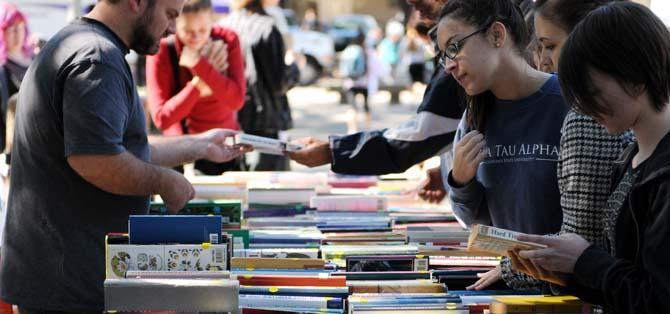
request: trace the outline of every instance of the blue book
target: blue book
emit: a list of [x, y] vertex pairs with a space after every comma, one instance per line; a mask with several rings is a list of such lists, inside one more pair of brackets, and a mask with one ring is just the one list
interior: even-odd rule
[[175, 215], [171, 216], [159, 215], [130, 215], [129, 222], [129, 244], [200, 244], [208, 242], [214, 244], [221, 243], [222, 221], [222, 216], [184, 215]]

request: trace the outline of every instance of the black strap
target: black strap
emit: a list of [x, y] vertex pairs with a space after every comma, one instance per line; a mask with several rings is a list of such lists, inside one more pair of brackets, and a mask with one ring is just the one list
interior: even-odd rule
[[[168, 50], [171, 62], [173, 76], [173, 80], [175, 84], [175, 89], [174, 87], [173, 95], [178, 94], [182, 87], [180, 79], [180, 73], [179, 58], [177, 53], [176, 46], [175, 36], [173, 35], [168, 37], [167, 43], [168, 47]], [[184, 135], [188, 134], [188, 129], [185, 118], [180, 121], [182, 129]]]

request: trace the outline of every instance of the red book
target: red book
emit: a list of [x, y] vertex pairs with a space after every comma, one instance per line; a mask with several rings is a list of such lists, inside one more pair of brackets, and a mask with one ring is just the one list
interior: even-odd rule
[[346, 287], [346, 277], [326, 277], [322, 278], [316, 277], [304, 277], [260, 275], [241, 275], [237, 277], [241, 285], [256, 286], [309, 286], [332, 287]]

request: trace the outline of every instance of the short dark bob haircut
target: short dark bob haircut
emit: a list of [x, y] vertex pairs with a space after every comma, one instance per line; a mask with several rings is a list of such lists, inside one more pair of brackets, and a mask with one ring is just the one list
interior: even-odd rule
[[651, 102], [656, 111], [662, 111], [670, 99], [670, 33], [662, 21], [645, 6], [631, 2], [615, 2], [598, 8], [587, 15], [575, 28], [564, 45], [559, 62], [559, 79], [565, 100], [578, 112], [594, 117], [611, 114], [611, 110], [605, 103], [599, 103], [593, 93], [594, 85], [588, 70], [596, 70], [616, 80], [629, 95], [636, 96], [637, 91], [647, 91]]

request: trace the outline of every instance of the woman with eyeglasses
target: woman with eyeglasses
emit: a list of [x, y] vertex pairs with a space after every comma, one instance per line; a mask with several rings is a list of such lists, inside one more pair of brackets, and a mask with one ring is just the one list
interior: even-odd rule
[[[508, 0], [450, 0], [443, 9], [438, 27], [438, 42], [441, 52], [441, 62], [468, 94], [468, 105], [455, 139], [453, 168], [448, 176], [449, 194], [456, 216], [466, 224], [480, 223], [527, 233], [540, 234], [556, 233], [560, 230], [562, 214], [556, 176], [561, 125], [568, 109], [560, 92], [557, 77], [534, 69], [527, 63], [524, 54], [529, 38], [524, 18], [519, 9]], [[518, 277], [500, 266], [480, 276], [481, 280], [467, 288], [481, 289], [500, 279], [504, 279], [510, 286]], [[514, 288], [531, 288], [518, 285]]]

